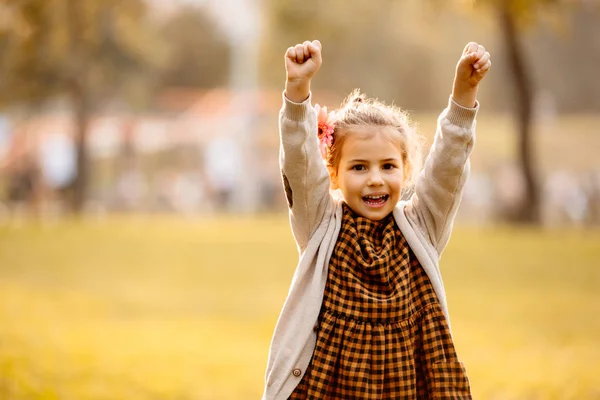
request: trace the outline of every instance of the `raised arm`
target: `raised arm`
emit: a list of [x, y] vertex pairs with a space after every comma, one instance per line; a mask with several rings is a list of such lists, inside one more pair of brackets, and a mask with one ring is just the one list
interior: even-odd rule
[[433, 145], [417, 180], [415, 192], [406, 209], [419, 224], [423, 231], [440, 255], [448, 241], [454, 220], [470, 170], [469, 158], [475, 141], [475, 118], [479, 106], [476, 100], [479, 84], [491, 67], [490, 55], [484, 48], [476, 43], [469, 43], [465, 48], [456, 68], [452, 94], [448, 106], [440, 115]]
[[329, 186], [329, 177], [325, 166], [320, 156], [317, 137], [317, 115], [310, 102], [310, 82], [322, 64], [321, 45], [318, 41], [307, 42], [288, 48], [285, 57], [285, 62], [287, 75], [283, 106], [279, 116], [280, 142], [280, 162], [285, 192], [290, 212], [290, 220], [294, 236], [300, 249], [304, 248], [320, 222], [330, 199], [328, 194]]

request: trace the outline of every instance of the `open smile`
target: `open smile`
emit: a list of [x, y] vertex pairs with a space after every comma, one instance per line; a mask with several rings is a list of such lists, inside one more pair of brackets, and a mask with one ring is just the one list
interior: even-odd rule
[[389, 199], [389, 195], [385, 194], [380, 194], [382, 195], [371, 195], [363, 196], [362, 199], [363, 201], [367, 206], [377, 208], [381, 207], [386, 204], [387, 200]]

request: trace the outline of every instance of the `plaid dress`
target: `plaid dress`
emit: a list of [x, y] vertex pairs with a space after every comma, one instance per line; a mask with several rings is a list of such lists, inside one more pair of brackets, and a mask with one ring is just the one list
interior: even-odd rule
[[341, 230], [331, 258], [321, 311], [316, 327], [317, 340], [313, 356], [304, 376], [288, 399], [471, 399], [468, 377], [457, 357], [446, 320], [429, 279], [398, 228], [392, 214], [379, 223], [357, 215], [344, 203]]

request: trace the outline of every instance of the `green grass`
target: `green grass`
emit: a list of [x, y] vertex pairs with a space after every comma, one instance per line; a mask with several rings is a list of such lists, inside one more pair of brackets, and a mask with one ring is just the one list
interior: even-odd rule
[[[102, 223], [62, 223], [46, 227], [0, 228], [0, 399], [14, 400], [37, 399], [85, 400], [106, 399], [143, 400], [258, 399], [262, 391], [263, 377], [271, 333], [295, 267], [297, 254], [285, 216], [267, 216], [259, 218], [187, 220], [165, 217], [111, 217]], [[475, 399], [600, 399], [600, 231], [584, 230], [554, 231], [508, 228], [457, 228], [442, 259], [456, 345], [468, 370]]]

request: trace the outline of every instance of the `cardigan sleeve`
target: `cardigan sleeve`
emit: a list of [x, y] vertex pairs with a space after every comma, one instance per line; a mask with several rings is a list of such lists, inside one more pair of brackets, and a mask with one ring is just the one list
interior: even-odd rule
[[321, 221], [330, 200], [329, 191], [330, 182], [328, 172], [319, 152], [317, 134], [317, 113], [311, 105], [311, 96], [302, 103], [295, 103], [289, 100], [283, 94], [283, 105], [279, 115], [280, 147], [280, 163], [282, 178], [290, 215], [290, 222], [296, 242], [300, 250], [305, 248], [310, 238]]
[[479, 108], [479, 103], [473, 108], [464, 108], [450, 98], [448, 106], [439, 116], [433, 144], [427, 157], [423, 169], [418, 176], [414, 193], [407, 205], [405, 212], [410, 214], [418, 223], [423, 233], [429, 240], [437, 252], [441, 254], [449, 239], [453, 224], [461, 199], [463, 190], [470, 171], [469, 157], [474, 146], [475, 136], [476, 115]]

